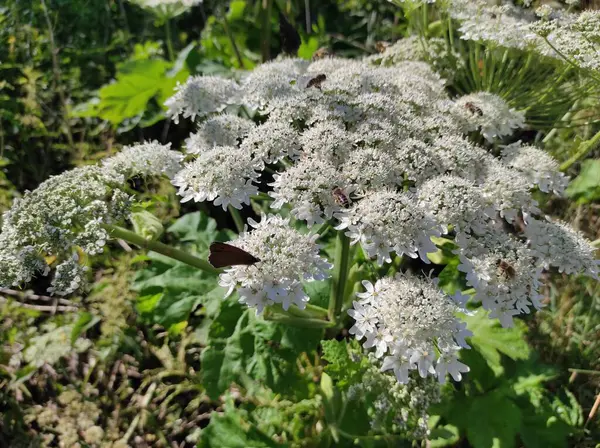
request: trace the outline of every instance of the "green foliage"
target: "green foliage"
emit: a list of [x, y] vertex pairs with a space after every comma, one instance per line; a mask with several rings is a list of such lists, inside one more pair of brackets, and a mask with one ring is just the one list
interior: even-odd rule
[[[150, 323], [156, 323], [178, 332], [184, 328], [193, 310], [201, 304], [205, 303], [209, 293], [216, 288], [217, 282], [215, 277], [182, 263], [162, 255], [150, 252], [145, 259], [151, 262], [146, 268], [137, 271], [132, 288], [140, 293], [136, 303], [136, 308], [143, 321]], [[178, 240], [189, 251], [204, 256], [208, 254], [208, 247], [212, 241], [230, 239], [227, 232], [217, 230], [215, 221], [200, 212], [185, 215], [167, 228], [166, 232]]]
[[130, 129], [136, 126], [147, 127], [164, 118], [163, 105], [167, 98], [171, 96], [177, 83], [185, 81], [190, 73], [183, 63], [194, 46], [190, 45], [183, 50], [174, 64], [154, 55], [151, 51], [144, 52], [143, 56], [135, 55], [130, 60], [118, 65], [115, 82], [105, 85], [98, 91], [97, 96], [82, 104], [73, 110], [73, 116], [80, 117], [96, 117], [108, 121], [114, 126], [123, 125], [121, 131]]
[[567, 196], [581, 203], [585, 203], [600, 200], [600, 159], [590, 159], [582, 162], [581, 170], [578, 176], [571, 181], [566, 191]]
[[253, 312], [238, 305], [225, 304], [215, 317], [209, 330], [207, 346], [202, 354], [203, 382], [209, 396], [215, 399], [233, 383], [240, 382], [239, 378], [247, 375], [277, 393], [295, 394], [302, 395], [305, 385], [299, 380], [295, 360], [303, 353], [311, 354], [315, 349], [323, 333], [318, 330], [299, 329], [286, 325], [267, 322], [254, 316]]
[[500, 329], [480, 310], [475, 316], [467, 317], [469, 328], [476, 334], [471, 339], [472, 349], [463, 353], [463, 359], [472, 369], [459, 388], [448, 388], [437, 410], [442, 419], [436, 421], [435, 446], [449, 446], [455, 443], [457, 434], [464, 435], [474, 448], [493, 447], [500, 448], [522, 446], [536, 448], [540, 446], [562, 447], [567, 445], [569, 437], [580, 432], [583, 421], [581, 407], [565, 387], [557, 393], [550, 393], [544, 385], [556, 376], [556, 372], [540, 363], [525, 341], [525, 327], [519, 320], [513, 329]]
[[359, 382], [361, 375], [368, 366], [368, 360], [363, 357], [357, 356], [361, 351], [360, 345], [355, 339], [349, 342], [345, 341], [329, 340], [322, 341], [323, 357], [328, 363], [325, 367], [325, 371], [330, 375], [337, 380], [337, 387], [342, 390], [346, 390], [350, 386]]

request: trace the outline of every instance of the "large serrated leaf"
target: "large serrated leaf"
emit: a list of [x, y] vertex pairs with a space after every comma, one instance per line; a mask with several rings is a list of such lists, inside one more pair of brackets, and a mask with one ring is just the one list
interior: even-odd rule
[[244, 420], [241, 412], [238, 412], [234, 409], [227, 408], [225, 414], [212, 413], [210, 423], [206, 428], [202, 430], [200, 439], [197, 446], [200, 448], [246, 448], [250, 447], [263, 448], [287, 446], [275, 442], [254, 425]]
[[524, 360], [528, 358], [530, 354], [530, 349], [525, 339], [526, 328], [524, 323], [516, 319], [513, 328], [503, 328], [497, 320], [489, 318], [488, 313], [481, 308], [474, 316], [464, 316], [463, 320], [467, 321], [468, 329], [472, 331], [473, 335], [470, 340], [487, 361], [490, 367], [498, 374], [502, 372], [501, 355], [505, 355], [513, 360]]
[[[239, 382], [242, 376], [246, 375], [255, 381], [268, 387], [277, 393], [284, 392], [297, 393], [292, 389], [297, 384], [296, 359], [301, 353], [314, 351], [323, 333], [322, 330], [302, 329], [266, 321], [254, 315], [253, 311], [231, 303], [229, 298], [211, 323], [208, 345], [202, 353], [202, 368], [203, 382], [210, 397], [215, 399], [234, 383]], [[231, 333], [231, 326], [235, 319], [235, 327]]]
[[[139, 292], [136, 308], [144, 320], [167, 327], [173, 326], [188, 320], [191, 312], [202, 303], [207, 303], [214, 299], [211, 294], [217, 286], [217, 278], [213, 275], [160, 254], [150, 252], [147, 257], [151, 262], [147, 267], [136, 272], [132, 288]], [[186, 244], [186, 250], [198, 253], [206, 253], [209, 243], [227, 235], [217, 230], [216, 221], [197, 212], [183, 216], [167, 229], [167, 233], [171, 234], [179, 241]], [[223, 295], [223, 290], [217, 293]]]
[[570, 183], [566, 191], [566, 195], [571, 198], [579, 200], [583, 202], [589, 202], [600, 199], [600, 159], [593, 160], [585, 160], [582, 164], [580, 174], [574, 179]]

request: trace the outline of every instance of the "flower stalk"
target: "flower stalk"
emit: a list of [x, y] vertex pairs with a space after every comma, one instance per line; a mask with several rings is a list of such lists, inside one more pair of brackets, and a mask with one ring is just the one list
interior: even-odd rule
[[121, 239], [138, 246], [144, 249], [153, 251], [201, 270], [210, 274], [219, 274], [221, 270], [215, 268], [206, 261], [186, 252], [160, 242], [148, 240], [132, 231], [125, 229], [121, 227], [105, 223], [102, 227], [109, 232], [112, 237]]
[[336, 238], [335, 264], [330, 298], [328, 312], [328, 316], [331, 321], [337, 323], [343, 303], [346, 285], [349, 269], [349, 265], [350, 241], [343, 231], [339, 231]]
[[235, 208], [233, 206], [229, 205], [228, 207], [229, 211], [237, 229], [238, 233], [242, 233], [244, 230], [244, 222], [239, 211]]
[[578, 151], [570, 158], [562, 164], [560, 166], [560, 171], [566, 171], [574, 164], [585, 157], [589, 153], [597, 147], [600, 143], [600, 132], [598, 132], [590, 139], [580, 143]]

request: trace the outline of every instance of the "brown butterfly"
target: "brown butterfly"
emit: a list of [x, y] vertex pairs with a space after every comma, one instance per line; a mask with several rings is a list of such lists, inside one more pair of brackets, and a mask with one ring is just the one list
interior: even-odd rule
[[314, 87], [319, 89], [321, 88], [321, 84], [326, 80], [326, 75], [324, 74], [318, 74], [318, 75], [308, 81], [306, 88]]
[[220, 268], [228, 266], [241, 265], [252, 265], [260, 261], [260, 260], [247, 252], [239, 248], [229, 244], [218, 242], [213, 242], [210, 247], [210, 252], [208, 260], [211, 265], [216, 268]]

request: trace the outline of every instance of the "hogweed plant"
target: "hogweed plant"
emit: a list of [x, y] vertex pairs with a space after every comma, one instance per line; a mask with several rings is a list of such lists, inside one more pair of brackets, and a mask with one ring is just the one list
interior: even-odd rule
[[[510, 327], [516, 317], [540, 309], [544, 272], [551, 269], [598, 279], [598, 264], [592, 244], [567, 224], [543, 217], [532, 191], [561, 195], [568, 181], [558, 170], [558, 164], [540, 148], [519, 142], [502, 145], [515, 129], [525, 126], [523, 112], [511, 108], [499, 97], [483, 91], [453, 100], [446, 93], [444, 80], [423, 62], [394, 59], [392, 65], [378, 65], [375, 59], [355, 60], [330, 57], [310, 62], [290, 57], [263, 64], [237, 81], [213, 76], [193, 76], [166, 102], [171, 120], [197, 120], [199, 128], [185, 141], [185, 154], [153, 141], [129, 147], [98, 165], [79, 168], [49, 179], [34, 191], [26, 193], [3, 217], [0, 239], [0, 285], [17, 286], [54, 270], [49, 293], [61, 295], [85, 290], [85, 256], [100, 253], [109, 239], [119, 238], [219, 276], [227, 301], [234, 295], [262, 319], [299, 327], [328, 329], [332, 338], [345, 324], [365, 348], [361, 359], [373, 369], [368, 378], [385, 377], [406, 385], [432, 376], [443, 384], [449, 375], [457, 382], [470, 368], [460, 361], [460, 350], [468, 349], [471, 333], [461, 319], [468, 303], [479, 304], [505, 327]], [[135, 176], [168, 176], [177, 188], [182, 201], [209, 202], [231, 212], [240, 234], [229, 243], [259, 260], [218, 270], [199, 257], [120, 227], [130, 217], [135, 198], [126, 190], [127, 180]], [[449, 243], [459, 260], [458, 268], [470, 289], [445, 292], [429, 265], [439, 246]], [[331, 288], [328, 309], [311, 304], [307, 284], [331, 277]], [[262, 216], [245, 224], [239, 211], [251, 204]], [[333, 257], [328, 258], [323, 248], [324, 234], [335, 234]], [[472, 142], [475, 133], [483, 137], [485, 147]], [[390, 393], [402, 394], [390, 383]]]

